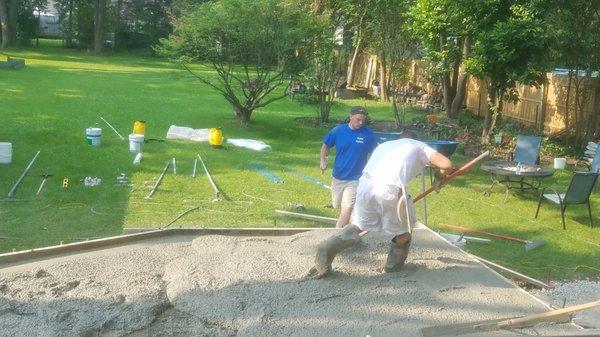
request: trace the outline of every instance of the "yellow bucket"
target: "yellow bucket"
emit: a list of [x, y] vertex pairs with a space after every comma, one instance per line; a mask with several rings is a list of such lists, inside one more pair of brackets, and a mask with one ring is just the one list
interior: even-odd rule
[[133, 133], [136, 134], [141, 135], [145, 135], [146, 126], [146, 122], [144, 121], [135, 121], [134, 124], [133, 129]]
[[223, 136], [222, 129], [220, 128], [210, 128], [209, 133], [209, 137], [208, 142], [209, 140], [209, 145], [218, 147], [222, 146], [223, 142]]

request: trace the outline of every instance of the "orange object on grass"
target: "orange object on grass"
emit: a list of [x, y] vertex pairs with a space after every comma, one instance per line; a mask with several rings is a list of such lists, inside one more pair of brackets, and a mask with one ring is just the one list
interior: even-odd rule
[[429, 122], [437, 122], [438, 120], [438, 116], [434, 114], [430, 114], [426, 115], [426, 117]]

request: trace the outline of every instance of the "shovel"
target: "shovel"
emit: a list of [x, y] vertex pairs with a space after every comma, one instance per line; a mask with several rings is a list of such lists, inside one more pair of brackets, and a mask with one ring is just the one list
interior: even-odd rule
[[525, 250], [529, 251], [539, 247], [545, 244], [545, 242], [541, 240], [526, 240], [509, 236], [485, 231], [476, 229], [459, 226], [451, 225], [443, 223], [440, 223], [439, 226], [442, 227], [453, 229], [466, 232], [477, 233], [499, 238], [506, 240], [522, 243], [525, 245]]

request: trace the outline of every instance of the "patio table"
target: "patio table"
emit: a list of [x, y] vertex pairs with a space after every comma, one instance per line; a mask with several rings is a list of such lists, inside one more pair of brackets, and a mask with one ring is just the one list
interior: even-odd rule
[[[510, 188], [518, 187], [521, 190], [539, 189], [542, 179], [553, 175], [555, 170], [538, 165], [523, 164], [511, 161], [487, 161], [480, 166], [482, 170], [490, 173], [492, 177], [492, 184], [488, 189], [483, 192], [488, 196], [495, 185], [499, 185], [505, 187], [505, 194], [504, 203], [507, 200]], [[518, 186], [510, 185], [517, 182]]]

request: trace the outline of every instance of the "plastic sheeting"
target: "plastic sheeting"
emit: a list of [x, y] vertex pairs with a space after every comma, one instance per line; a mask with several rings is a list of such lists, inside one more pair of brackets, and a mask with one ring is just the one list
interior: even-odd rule
[[209, 129], [195, 129], [188, 127], [181, 126], [171, 125], [167, 133], [166, 138], [169, 139], [177, 139], [190, 140], [198, 142], [207, 142], [209, 137]]
[[227, 143], [232, 145], [234, 146], [246, 148], [257, 151], [267, 151], [271, 150], [271, 146], [262, 141], [250, 139], [227, 139]]

